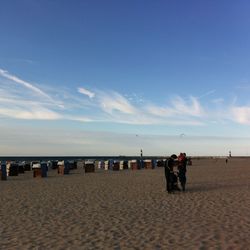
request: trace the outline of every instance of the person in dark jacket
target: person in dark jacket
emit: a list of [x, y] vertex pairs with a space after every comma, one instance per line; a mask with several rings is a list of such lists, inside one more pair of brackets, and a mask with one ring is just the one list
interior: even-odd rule
[[172, 193], [174, 189], [174, 179], [173, 177], [174, 173], [173, 169], [175, 164], [175, 159], [178, 157], [175, 155], [171, 155], [171, 156], [167, 161], [166, 159], [164, 167], [165, 171], [166, 187], [166, 189], [168, 193]]
[[186, 187], [186, 170], [187, 162], [187, 158], [185, 153], [181, 153], [178, 157], [178, 171], [179, 171], [178, 175], [180, 183], [181, 183], [182, 191], [185, 191]]

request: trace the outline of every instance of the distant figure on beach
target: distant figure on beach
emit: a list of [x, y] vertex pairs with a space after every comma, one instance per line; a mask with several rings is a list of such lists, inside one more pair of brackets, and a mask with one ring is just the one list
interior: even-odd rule
[[177, 157], [174, 153], [169, 159], [165, 161], [165, 167], [164, 165], [165, 172], [166, 186], [166, 190], [168, 193], [172, 193], [174, 189], [174, 185], [176, 181], [174, 177], [174, 171], [175, 161], [177, 158]]
[[228, 158], [226, 158], [226, 165], [228, 162]]
[[186, 183], [186, 170], [187, 162], [187, 158], [185, 153], [180, 153], [180, 155], [178, 157], [178, 175], [180, 183], [181, 183], [182, 191], [185, 191]]

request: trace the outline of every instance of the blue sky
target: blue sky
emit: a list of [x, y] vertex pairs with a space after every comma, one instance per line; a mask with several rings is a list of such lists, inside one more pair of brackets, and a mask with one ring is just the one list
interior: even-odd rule
[[113, 1], [15, 0], [2, 0], [0, 11], [0, 132], [0, 155], [138, 155], [141, 147], [146, 155], [167, 155], [185, 150], [189, 155], [227, 155], [230, 149], [234, 155], [248, 155], [250, 151], [250, 75], [249, 71], [250, 61], [250, 2], [242, 0], [238, 1], [128, 1]]

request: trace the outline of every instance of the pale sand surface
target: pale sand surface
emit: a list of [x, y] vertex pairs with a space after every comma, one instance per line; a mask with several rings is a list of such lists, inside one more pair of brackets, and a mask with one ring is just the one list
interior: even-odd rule
[[118, 172], [108, 171], [98, 171], [94, 173], [84, 174], [82, 169], [73, 170], [69, 176], [58, 176], [56, 170], [49, 170], [49, 178], [37, 179], [32, 177], [32, 172], [27, 172], [16, 177], [9, 177], [6, 182], [0, 180], [0, 249], [143, 249], [250, 249], [250, 159], [230, 159], [226, 166], [225, 159], [213, 160], [195, 160], [193, 166], [189, 166], [187, 176], [188, 180], [186, 193], [167, 194], [165, 188], [164, 169], [160, 168], [153, 170], [141, 170], [137, 171], [127, 170]]

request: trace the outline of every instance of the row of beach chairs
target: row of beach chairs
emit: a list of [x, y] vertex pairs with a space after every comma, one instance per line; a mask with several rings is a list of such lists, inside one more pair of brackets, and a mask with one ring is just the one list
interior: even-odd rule
[[88, 173], [95, 172], [96, 169], [109, 170], [117, 171], [129, 169], [133, 170], [137, 170], [145, 168], [146, 169], [153, 169], [156, 167], [163, 167], [165, 161], [161, 160], [154, 160], [150, 159], [144, 160], [136, 160], [122, 161], [112, 160], [101, 161], [95, 160], [89, 160], [67, 161], [68, 160], [62, 161], [47, 161], [49, 162], [42, 161], [38, 161], [27, 163], [29, 162], [20, 162], [2, 161], [0, 165], [0, 180], [7, 180], [7, 176], [17, 176], [20, 174], [25, 173], [25, 171], [33, 171], [33, 178], [40, 177], [47, 177], [47, 173], [49, 169], [57, 169], [58, 174], [62, 175], [66, 175], [70, 173], [70, 170], [78, 168], [83, 168], [87, 174]]

